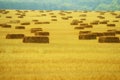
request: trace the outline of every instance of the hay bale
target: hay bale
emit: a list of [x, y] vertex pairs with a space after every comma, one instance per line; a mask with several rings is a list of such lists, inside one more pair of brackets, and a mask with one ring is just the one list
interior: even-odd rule
[[9, 23], [17, 24], [20, 23], [20, 20], [10, 20]]
[[93, 28], [93, 26], [91, 25], [86, 25], [83, 27], [88, 28]]
[[82, 18], [79, 20], [85, 21], [86, 19], [87, 18]]
[[36, 22], [33, 24], [43, 24], [43, 22]]
[[119, 15], [117, 16], [116, 17], [116, 18], [120, 18], [120, 15]]
[[6, 39], [20, 39], [24, 38], [24, 34], [7, 34], [6, 37]]
[[21, 25], [30, 25], [30, 22], [23, 22], [25, 23], [21, 23]]
[[120, 42], [119, 37], [107, 36], [106, 36], [99, 37], [99, 41], [98, 39], [99, 43], [119, 43]]
[[88, 25], [88, 23], [80, 23], [80, 26], [84, 26]]
[[119, 22], [119, 20], [113, 20], [113, 22]]
[[105, 19], [105, 17], [101, 16], [96, 16], [100, 19]]
[[84, 29], [84, 27], [82, 26], [80, 26], [78, 27], [73, 28], [79, 30], [81, 29]]
[[68, 20], [70, 18], [64, 17], [60, 17], [64, 20]]
[[35, 19], [31, 21], [35, 22], [38, 22], [40, 20]]
[[26, 43], [49, 43], [49, 38], [47, 37], [43, 37], [31, 36], [27, 36], [23, 38], [23, 42]]
[[82, 17], [86, 17], [88, 15], [84, 14], [82, 14], [78, 16]]
[[91, 33], [93, 34], [97, 36], [97, 37], [104, 36], [104, 34], [100, 32], [93, 32], [95, 33]]
[[42, 23], [44, 24], [50, 24], [50, 22], [46, 22], [48, 21], [44, 22]]
[[73, 16], [67, 16], [67, 18], [73, 18]]
[[57, 19], [50, 19], [53, 21], [57, 21]]
[[116, 34], [120, 34], [120, 30], [116, 30]]
[[79, 40], [91, 40], [96, 39], [97, 36], [96, 35], [91, 33], [86, 33], [88, 34], [80, 34], [79, 36]]
[[41, 16], [48, 16], [45, 14], [41, 14]]
[[49, 32], [44, 32], [38, 31], [34, 33], [36, 34], [34, 35], [39, 36], [49, 36]]
[[104, 36], [115, 36], [115, 32], [104, 32], [104, 34], [103, 32]]
[[115, 27], [117, 25], [113, 24], [107, 24], [108, 27]]
[[94, 21], [89, 23], [92, 25], [98, 25], [99, 21]]
[[79, 34], [86, 34], [91, 33], [91, 31], [80, 31]]
[[31, 28], [31, 33], [34, 33], [38, 31], [42, 31], [42, 28]]
[[109, 22], [105, 20], [103, 21], [98, 22], [101, 24], [107, 24]]
[[69, 24], [74, 25], [78, 25], [79, 21], [80, 20], [74, 20]]
[[13, 26], [6, 24], [1, 24], [1, 27], [4, 28], [11, 28]]
[[18, 16], [18, 18], [24, 18], [24, 16]]
[[52, 18], [56, 18], [58, 16], [53, 16], [55, 15], [51, 16]]
[[15, 29], [25, 29], [25, 26], [16, 26]]
[[12, 18], [12, 16], [6, 16], [6, 18]]

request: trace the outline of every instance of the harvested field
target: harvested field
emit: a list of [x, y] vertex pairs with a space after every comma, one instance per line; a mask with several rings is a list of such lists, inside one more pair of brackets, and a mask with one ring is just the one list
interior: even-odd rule
[[[70, 11], [63, 11], [55, 10], [57, 11], [52, 10], [48, 11], [44, 10], [0, 10], [0, 66], [0, 80], [120, 80], [120, 24], [120, 18], [119, 20], [120, 11], [76, 11], [78, 10]], [[6, 18], [6, 16], [10, 16], [13, 18]], [[116, 24], [115, 25], [110, 24]]]

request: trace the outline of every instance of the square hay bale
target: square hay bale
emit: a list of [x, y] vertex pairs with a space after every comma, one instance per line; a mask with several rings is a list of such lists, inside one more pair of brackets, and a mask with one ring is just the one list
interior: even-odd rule
[[50, 24], [50, 22], [46, 21], [47, 22], [43, 22], [43, 24]]
[[120, 34], [120, 30], [116, 30], [116, 34]]
[[33, 24], [43, 24], [43, 22], [36, 22]]
[[3, 28], [11, 28], [13, 26], [6, 24], [1, 24], [0, 26]]
[[119, 22], [119, 20], [113, 20], [113, 22]]
[[64, 17], [60, 17], [64, 20], [68, 20], [70, 18]]
[[24, 18], [24, 16], [18, 16], [18, 18]]
[[96, 39], [97, 36], [96, 35], [91, 33], [86, 33], [88, 34], [80, 34], [79, 36], [79, 40], [91, 40]]
[[109, 22], [105, 20], [103, 21], [98, 22], [101, 24], [107, 24]]
[[67, 18], [73, 18], [73, 16], [67, 16]]
[[82, 18], [79, 20], [85, 21], [86, 19], [87, 18]]
[[52, 18], [56, 18], [58, 16], [53, 16], [55, 15], [51, 16]]
[[31, 33], [34, 33], [38, 31], [43, 31], [42, 28], [31, 28]]
[[20, 39], [24, 38], [24, 34], [7, 34], [6, 37], [6, 39]]
[[23, 43], [49, 43], [49, 38], [47, 37], [43, 37], [31, 36], [27, 36], [23, 38]]
[[93, 26], [91, 25], [86, 25], [83, 27], [88, 28], [93, 28]]
[[113, 24], [107, 24], [108, 27], [115, 27], [117, 25]]
[[105, 19], [105, 17], [101, 16], [96, 16], [100, 19]]
[[119, 43], [120, 41], [119, 37], [107, 36], [106, 36], [99, 37], [99, 41], [98, 39], [99, 43]]
[[103, 32], [104, 36], [115, 36], [115, 32], [104, 32], [104, 34]]
[[21, 25], [30, 25], [30, 22], [23, 22], [25, 23], [21, 23]]
[[86, 34], [91, 33], [91, 31], [80, 31], [79, 34]]
[[98, 25], [99, 23], [99, 21], [94, 21], [89, 23], [92, 25]]
[[41, 14], [41, 16], [48, 16], [45, 14]]
[[78, 16], [82, 17], [86, 17], [88, 15], [84, 14], [82, 14]]
[[104, 34], [100, 32], [94, 32], [93, 35], [94, 33], [97, 37], [104, 36]]
[[80, 23], [80, 26], [84, 26], [88, 25], [88, 23]]
[[12, 18], [12, 16], [6, 16], [6, 18]]
[[49, 36], [49, 32], [44, 32], [38, 31], [34, 33], [36, 34], [34, 35], [39, 36]]
[[57, 19], [51, 19], [51, 21], [57, 21]]
[[116, 17], [116, 18], [120, 18], [120, 15], [119, 15], [117, 16]]
[[25, 29], [25, 26], [16, 26], [15, 29]]
[[20, 20], [10, 20], [9, 23], [16, 24], [20, 23]]
[[73, 20], [71, 23], [71, 25], [78, 25], [79, 21], [80, 20]]
[[31, 21], [35, 22], [38, 22], [40, 20], [35, 19]]
[[82, 26], [78, 26], [80, 27], [78, 27], [73, 28], [77, 30], [84, 29], [84, 27]]

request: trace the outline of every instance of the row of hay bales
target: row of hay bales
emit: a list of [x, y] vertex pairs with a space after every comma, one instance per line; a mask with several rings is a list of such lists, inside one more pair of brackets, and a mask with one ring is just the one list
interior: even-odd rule
[[23, 34], [8, 34], [6, 35], [6, 39], [23, 39], [23, 43], [49, 43], [49, 32], [45, 32], [41, 29], [43, 28], [32, 28], [30, 31], [32, 32], [30, 33], [34, 33], [34, 36], [26, 36]]
[[42, 28], [31, 28], [31, 33], [32, 33], [36, 36], [28, 36], [24, 37], [23, 42], [26, 43], [49, 43], [49, 32], [44, 32]]
[[80, 31], [79, 34], [79, 40], [93, 40], [98, 38], [98, 42], [101, 43], [120, 43], [120, 38], [115, 36], [117, 35], [115, 34], [120, 34], [120, 31], [112, 32], [113, 31], [102, 32], [98, 32], [94, 33], [96, 32], [92, 33], [91, 31]]
[[[92, 28], [94, 26], [92, 25], [104, 24], [109, 27], [115, 27], [117, 25], [114, 23], [109, 23], [108, 24], [109, 20], [105, 20], [101, 21], [97, 20], [92, 21], [88, 24], [89, 23], [84, 23], [84, 20], [86, 19], [79, 19], [81, 20], [73, 19], [71, 23], [69, 24], [73, 25], [77, 25], [80, 24], [79, 27], [82, 27], [80, 26], [85, 27]], [[114, 20], [114, 22], [119, 22], [119, 20]]]

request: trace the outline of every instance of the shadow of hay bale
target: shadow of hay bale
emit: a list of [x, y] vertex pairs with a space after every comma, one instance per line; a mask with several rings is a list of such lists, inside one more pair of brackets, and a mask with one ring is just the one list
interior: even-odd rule
[[119, 43], [120, 42], [119, 37], [106, 36], [99, 37], [99, 41], [98, 39], [99, 43]]
[[6, 39], [20, 39], [24, 38], [24, 34], [7, 34], [6, 37]]
[[42, 28], [31, 28], [31, 33], [34, 33], [38, 31], [43, 31]]
[[49, 43], [49, 38], [47, 37], [43, 37], [31, 36], [26, 36], [25, 38], [24, 36], [23, 43]]

